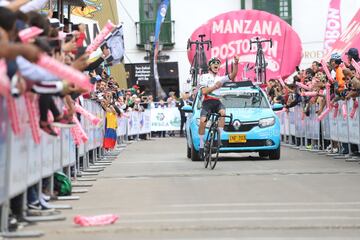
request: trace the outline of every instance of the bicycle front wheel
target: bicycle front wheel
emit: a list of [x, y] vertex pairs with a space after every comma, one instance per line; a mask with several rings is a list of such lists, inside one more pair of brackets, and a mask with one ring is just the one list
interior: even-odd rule
[[212, 137], [212, 131], [210, 131], [207, 135], [206, 140], [204, 144], [204, 151], [203, 155], [204, 167], [206, 168], [208, 167], [211, 155], [210, 145]]
[[217, 129], [213, 129], [212, 135], [210, 141], [210, 147], [211, 151], [210, 152], [209, 159], [210, 169], [214, 169], [217, 163], [219, 154], [219, 149], [221, 141], [220, 137], [220, 133], [219, 129], [215, 128]]

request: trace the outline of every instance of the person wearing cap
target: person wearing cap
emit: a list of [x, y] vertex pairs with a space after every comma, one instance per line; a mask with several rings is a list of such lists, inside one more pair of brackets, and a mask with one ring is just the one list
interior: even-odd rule
[[343, 92], [345, 88], [345, 84], [344, 75], [340, 66], [341, 63], [343, 62], [340, 55], [337, 53], [333, 53], [331, 56], [330, 63], [331, 67], [335, 70], [335, 81], [336, 79], [335, 88], [335, 92], [339, 95]]
[[[208, 113], [218, 113], [222, 116], [225, 116], [225, 106], [221, 103], [218, 89], [222, 86], [225, 82], [234, 80], [237, 74], [238, 70], [239, 57], [234, 55], [234, 66], [232, 71], [229, 75], [223, 76], [219, 76], [219, 72], [221, 64], [221, 60], [216, 57], [211, 58], [208, 62], [209, 73], [202, 75], [199, 81], [200, 89], [203, 98], [201, 112], [199, 130], [198, 132], [200, 140], [199, 151], [199, 156], [202, 160], [204, 156], [204, 141], [205, 127]], [[225, 121], [224, 117], [220, 117], [219, 122], [219, 132], [220, 130], [219, 138], [221, 138]]]
[[354, 48], [350, 48], [345, 54], [346, 54], [348, 58], [348, 62], [344, 62], [345, 66], [350, 69], [353, 70], [355, 69], [352, 64], [352, 60], [353, 58], [355, 62], [359, 62], [360, 61], [359, 56], [359, 54], [358, 49]]

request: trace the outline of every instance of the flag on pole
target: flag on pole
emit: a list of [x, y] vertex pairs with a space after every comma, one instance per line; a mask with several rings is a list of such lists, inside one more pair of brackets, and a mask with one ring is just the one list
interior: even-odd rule
[[153, 66], [154, 72], [154, 76], [156, 87], [156, 93], [158, 97], [160, 97], [164, 98], [166, 95], [160, 84], [158, 72], [157, 67], [157, 61], [159, 50], [159, 38], [161, 30], [161, 26], [165, 19], [166, 14], [169, 3], [169, 0], [162, 0], [160, 4], [158, 9], [155, 27], [154, 52], [154, 68]]
[[329, 4], [328, 13], [327, 17], [325, 33], [324, 42], [324, 50], [325, 54], [332, 49], [333, 45], [339, 37], [341, 34], [342, 30], [341, 25], [341, 21], [340, 6], [341, 0], [331, 0]]

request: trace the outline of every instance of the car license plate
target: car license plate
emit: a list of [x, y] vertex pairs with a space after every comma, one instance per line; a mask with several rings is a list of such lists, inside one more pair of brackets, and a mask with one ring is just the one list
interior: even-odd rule
[[229, 143], [246, 143], [247, 139], [246, 141], [246, 135], [244, 134], [232, 134], [234, 135], [229, 135]]

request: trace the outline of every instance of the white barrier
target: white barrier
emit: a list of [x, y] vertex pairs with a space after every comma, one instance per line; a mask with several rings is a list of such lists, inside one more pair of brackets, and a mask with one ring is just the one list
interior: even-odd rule
[[179, 130], [181, 121], [180, 114], [178, 108], [173, 107], [171, 108], [155, 108], [151, 109], [151, 131], [170, 131]]
[[[360, 145], [360, 108], [356, 108], [355, 116], [351, 119], [350, 114], [353, 108], [353, 100], [346, 101], [346, 108], [347, 116], [344, 118], [342, 106], [345, 101], [339, 101], [339, 108], [333, 108], [327, 116], [320, 122], [317, 119], [316, 109], [313, 105], [310, 110], [310, 116], [305, 117], [302, 121], [302, 110], [301, 106], [297, 106], [291, 109], [289, 113], [281, 112], [283, 113], [278, 114], [281, 126], [281, 135], [286, 136], [290, 135], [291, 137], [319, 141], [322, 136], [322, 139], [345, 143]], [[320, 131], [320, 123], [321, 125], [321, 134]], [[336, 110], [338, 114], [334, 114]], [[360, 102], [360, 99], [356, 100]]]
[[4, 100], [0, 95], [0, 205], [5, 201], [7, 197], [6, 190], [7, 186], [6, 183], [6, 173], [7, 171], [6, 166], [8, 153], [7, 138], [7, 131], [8, 133], [10, 127], [8, 123], [6, 105]]

